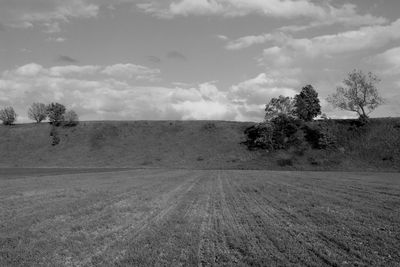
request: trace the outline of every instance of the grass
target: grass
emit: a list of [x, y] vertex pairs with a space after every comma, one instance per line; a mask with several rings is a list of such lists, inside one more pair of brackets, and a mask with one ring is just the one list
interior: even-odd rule
[[87, 169], [73, 172], [65, 168], [57, 174], [55, 168], [47, 173], [33, 169], [26, 171], [8, 169], [0, 173], [0, 266], [170, 266], [364, 266], [394, 266], [400, 262], [399, 244], [400, 240], [400, 173], [295, 172], [273, 171], [144, 169], [140, 170], [113, 170], [93, 172]]
[[52, 139], [50, 135], [51, 126], [46, 123], [17, 125], [9, 127], [0, 126], [0, 167], [79, 167], [83, 168], [92, 167], [148, 167], [205, 168], [232, 168], [239, 162], [244, 162], [256, 156], [239, 143], [242, 141], [244, 128], [251, 123], [228, 122], [188, 121], [142, 121], [116, 122], [108, 121], [106, 122], [82, 122], [76, 127], [65, 128], [61, 127], [57, 129], [60, 140], [59, 144], [52, 146]]
[[[326, 124], [330, 131], [336, 135], [338, 150], [323, 150], [307, 149], [299, 151], [284, 151], [269, 153], [265, 151], [249, 151], [243, 143], [246, 138], [244, 130], [254, 123], [248, 122], [204, 121], [123, 121], [81, 122], [77, 127], [57, 128], [60, 143], [52, 147], [51, 126], [46, 123], [36, 124], [25, 124], [9, 126], [0, 126], [0, 167], [28, 168], [43, 167], [63, 168], [67, 167], [80, 168], [174, 168], [197, 169], [249, 169], [294, 170], [400, 171], [400, 119], [372, 119], [369, 125], [363, 128], [357, 128], [354, 120], [333, 120], [315, 122]], [[287, 163], [282, 161], [283, 154], [292, 161]]]

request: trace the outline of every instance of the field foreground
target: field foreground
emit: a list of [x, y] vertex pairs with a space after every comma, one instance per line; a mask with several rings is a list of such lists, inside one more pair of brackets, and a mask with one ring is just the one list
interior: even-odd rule
[[289, 172], [259, 171], [231, 171], [161, 170], [123, 170], [108, 172], [73, 171], [63, 170], [59, 173], [30, 170], [26, 172], [10, 170], [0, 172], [0, 266], [138, 266], [166, 265], [171, 266], [248, 265], [281, 266], [398, 266], [400, 262], [400, 173]]

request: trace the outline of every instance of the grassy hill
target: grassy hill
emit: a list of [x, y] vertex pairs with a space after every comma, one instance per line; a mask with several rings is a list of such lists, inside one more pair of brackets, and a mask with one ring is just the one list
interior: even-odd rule
[[[244, 130], [254, 124], [250, 122], [199, 121], [123, 121], [81, 122], [77, 127], [57, 128], [61, 143], [52, 147], [51, 127], [48, 123], [34, 124], [21, 124], [8, 127], [0, 125], [0, 167], [108, 167], [153, 168], [163, 167], [211, 169], [223, 168], [242, 169], [258, 169], [357, 170], [400, 170], [400, 119], [381, 119], [372, 121], [366, 130], [353, 132], [351, 121], [337, 121], [332, 130], [336, 131], [342, 149], [336, 151], [321, 151], [311, 150], [299, 155], [290, 151], [282, 151], [271, 153], [263, 151], [250, 151], [242, 143], [245, 139]], [[280, 164], [281, 158], [290, 160], [290, 164]]]

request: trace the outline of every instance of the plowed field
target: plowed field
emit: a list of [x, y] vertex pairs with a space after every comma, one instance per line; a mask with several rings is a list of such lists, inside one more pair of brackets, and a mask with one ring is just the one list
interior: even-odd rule
[[145, 170], [132, 170], [108, 172], [66, 171], [41, 173], [33, 169], [27, 172], [0, 171], [0, 266], [212, 266], [400, 266], [400, 174], [392, 173], [289, 172], [257, 171]]

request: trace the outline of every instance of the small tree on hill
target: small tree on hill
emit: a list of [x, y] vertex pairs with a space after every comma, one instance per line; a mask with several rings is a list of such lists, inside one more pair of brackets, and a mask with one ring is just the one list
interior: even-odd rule
[[10, 106], [0, 110], [0, 119], [4, 125], [11, 125], [16, 121], [17, 115], [14, 110], [13, 107]]
[[295, 115], [294, 103], [294, 99], [290, 97], [285, 97], [281, 95], [277, 98], [272, 98], [268, 104], [266, 105], [265, 112], [266, 110], [265, 119], [266, 121], [270, 121], [280, 115], [285, 115], [289, 117], [294, 117]]
[[41, 103], [33, 103], [29, 109], [28, 112], [28, 117], [33, 120], [34, 120], [38, 123], [46, 119], [47, 115], [47, 108], [45, 104]]
[[305, 121], [311, 121], [317, 116], [321, 114], [321, 109], [320, 102], [318, 98], [318, 94], [315, 90], [312, 85], [308, 85], [304, 87], [303, 87], [301, 91], [298, 95], [295, 96], [294, 107], [295, 105], [295, 111], [299, 119], [301, 119]]
[[65, 106], [61, 104], [57, 103], [52, 103], [47, 106], [47, 115], [49, 119], [50, 123], [56, 126], [60, 125], [61, 123], [64, 119], [64, 114], [66, 110]]
[[74, 126], [78, 125], [79, 121], [79, 118], [76, 112], [72, 110], [70, 110], [66, 112], [64, 116], [64, 125], [67, 126]]
[[366, 75], [360, 70], [354, 70], [349, 73], [347, 78], [343, 82], [346, 87], [338, 86], [336, 93], [329, 96], [326, 100], [335, 106], [345, 110], [357, 112], [361, 120], [362, 119], [367, 119], [369, 114], [376, 109], [379, 105], [383, 104], [384, 100], [379, 94], [376, 85], [380, 80], [376, 75], [370, 72]]

